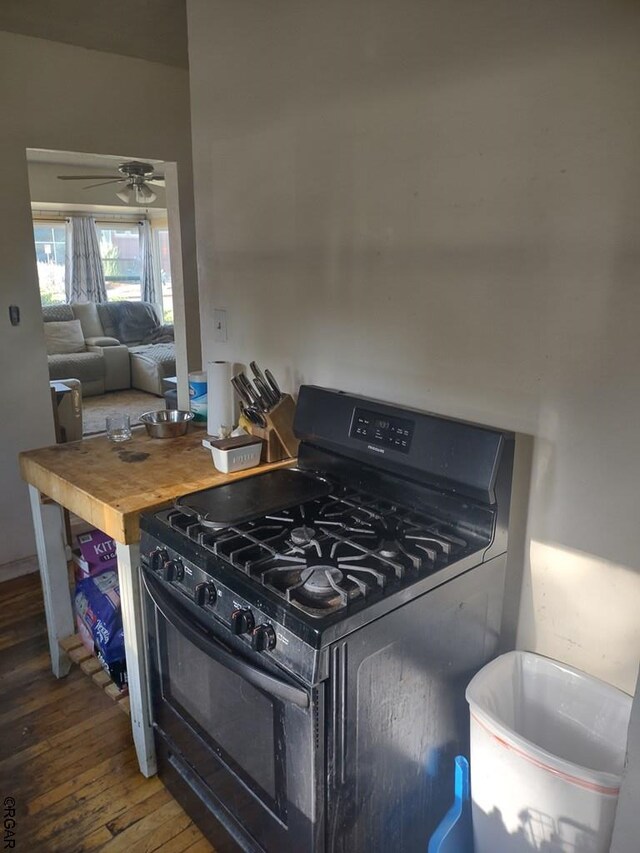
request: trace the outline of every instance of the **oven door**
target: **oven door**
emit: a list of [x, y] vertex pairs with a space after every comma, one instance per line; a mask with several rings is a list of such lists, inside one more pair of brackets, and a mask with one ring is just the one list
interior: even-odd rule
[[143, 569], [154, 725], [159, 735], [188, 769], [182, 776], [198, 780], [190, 794], [196, 793], [208, 809], [247, 850], [316, 851], [322, 848], [323, 752], [320, 732], [323, 687], [308, 688], [295, 682], [250, 649], [233, 647], [198, 623], [193, 613], [155, 577]]

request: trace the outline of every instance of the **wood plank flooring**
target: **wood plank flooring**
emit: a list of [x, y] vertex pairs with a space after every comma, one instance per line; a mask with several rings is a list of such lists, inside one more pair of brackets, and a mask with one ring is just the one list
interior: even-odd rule
[[35, 574], [0, 583], [0, 798], [15, 798], [15, 850], [33, 853], [81, 853], [87, 851], [142, 853], [214, 853], [213, 849], [157, 778], [145, 779], [138, 771], [130, 730], [130, 719], [76, 666], [65, 679], [58, 680], [51, 674], [39, 575]]

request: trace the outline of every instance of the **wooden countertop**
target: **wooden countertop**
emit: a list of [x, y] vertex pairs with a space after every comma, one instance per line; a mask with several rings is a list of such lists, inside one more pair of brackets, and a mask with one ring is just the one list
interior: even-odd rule
[[134, 428], [132, 440], [114, 444], [103, 435], [65, 444], [59, 444], [20, 453], [19, 459], [22, 478], [43, 493], [121, 543], [131, 544], [139, 540], [139, 513], [173, 500], [180, 495], [292, 464], [293, 460], [289, 459], [232, 474], [219, 473], [213, 466], [210, 452], [200, 444], [206, 433], [204, 429], [191, 426], [188, 435], [173, 439], [151, 439], [143, 428]]

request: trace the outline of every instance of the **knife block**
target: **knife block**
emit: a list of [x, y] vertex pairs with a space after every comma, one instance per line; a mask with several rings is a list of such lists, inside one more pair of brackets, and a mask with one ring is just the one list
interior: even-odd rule
[[293, 430], [293, 420], [295, 412], [295, 404], [291, 395], [284, 395], [279, 403], [268, 412], [263, 414], [268, 426], [264, 428], [251, 424], [250, 429], [251, 434], [264, 440], [263, 453], [263, 462], [275, 462], [287, 458], [297, 456], [299, 441], [295, 436]]
[[249, 428], [250, 434], [263, 440], [261, 462], [271, 463], [287, 458], [288, 454], [284, 450], [274, 430], [269, 428], [262, 428], [256, 425], [251, 424]]

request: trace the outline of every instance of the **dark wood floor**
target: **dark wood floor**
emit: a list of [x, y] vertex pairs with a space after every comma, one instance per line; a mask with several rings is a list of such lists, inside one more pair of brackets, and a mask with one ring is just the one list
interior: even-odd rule
[[15, 851], [74, 853], [78, 851], [183, 853], [210, 853], [213, 849], [157, 778], [146, 779], [138, 772], [130, 729], [130, 719], [76, 666], [66, 678], [58, 680], [51, 675], [39, 575], [29, 575], [0, 584], [0, 798], [13, 797], [16, 804]]

